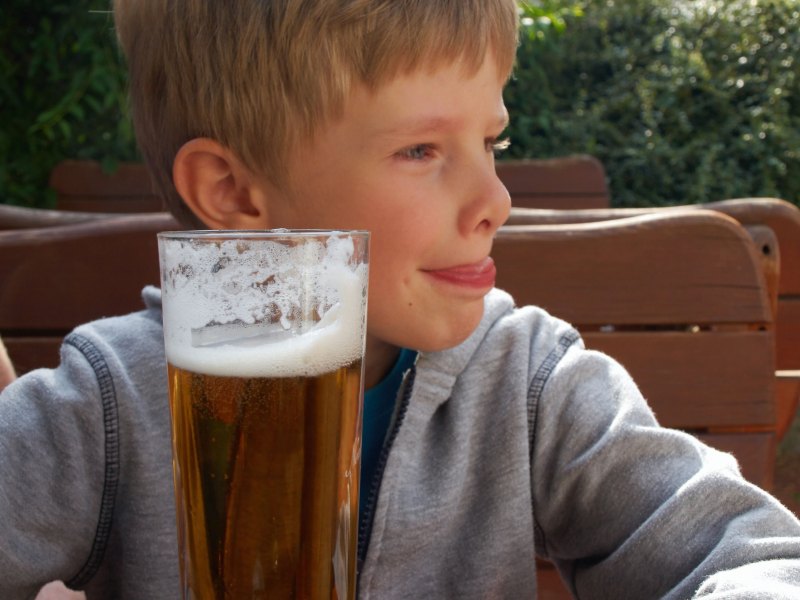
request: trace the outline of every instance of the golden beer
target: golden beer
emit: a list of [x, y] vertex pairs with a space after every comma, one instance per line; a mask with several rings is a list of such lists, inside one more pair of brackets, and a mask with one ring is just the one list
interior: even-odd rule
[[240, 378], [197, 374], [168, 365], [172, 410], [176, 494], [179, 512], [182, 582], [186, 596], [199, 599], [284, 598], [325, 599], [355, 597], [355, 563], [352, 559], [357, 541], [359, 452], [360, 444], [360, 385], [361, 361], [315, 377]]
[[164, 335], [168, 375], [180, 574], [183, 600], [245, 600], [266, 598], [280, 600], [351, 600], [355, 598], [361, 435], [362, 369], [365, 341], [369, 234], [365, 232], [293, 231], [206, 231], [159, 233]]

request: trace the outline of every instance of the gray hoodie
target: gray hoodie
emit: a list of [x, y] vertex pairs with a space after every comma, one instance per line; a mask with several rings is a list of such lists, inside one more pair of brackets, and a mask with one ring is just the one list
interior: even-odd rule
[[[359, 598], [536, 598], [534, 554], [550, 557], [579, 598], [800, 598], [800, 523], [772, 497], [741, 479], [734, 459], [704, 446], [688, 435], [659, 427], [629, 375], [609, 357], [585, 349], [573, 328], [534, 307], [515, 309], [510, 296], [496, 290], [487, 297], [484, 319], [470, 338], [452, 350], [421, 355], [404, 381], [375, 482], [361, 529]], [[0, 395], [0, 595], [2, 599], [29, 598], [46, 581], [58, 578], [86, 591], [89, 598], [178, 598], [178, 583], [166, 383], [159, 292], [151, 288], [145, 291], [146, 311], [81, 326], [66, 338], [59, 369], [31, 372]]]

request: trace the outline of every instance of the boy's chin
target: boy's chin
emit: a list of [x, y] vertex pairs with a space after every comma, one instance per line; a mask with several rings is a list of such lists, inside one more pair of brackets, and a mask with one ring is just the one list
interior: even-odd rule
[[375, 345], [386, 345], [397, 348], [406, 348], [422, 352], [438, 352], [448, 350], [461, 344], [472, 335], [480, 323], [483, 316], [484, 308], [483, 298], [469, 305], [451, 306], [449, 311], [441, 307], [440, 311], [421, 312], [408, 316], [403, 320], [397, 319], [394, 315], [374, 314], [368, 317], [368, 351], [370, 338]]
[[482, 315], [482, 310], [480, 314], [468, 316], [450, 325], [446, 330], [443, 327], [433, 331], [429, 331], [422, 343], [415, 349], [426, 352], [438, 352], [447, 350], [457, 347], [465, 341], [474, 333], [480, 322]]

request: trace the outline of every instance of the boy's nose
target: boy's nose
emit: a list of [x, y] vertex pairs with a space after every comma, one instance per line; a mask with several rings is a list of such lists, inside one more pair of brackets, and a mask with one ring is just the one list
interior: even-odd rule
[[462, 211], [461, 220], [462, 233], [466, 235], [477, 233], [493, 236], [496, 231], [508, 218], [511, 206], [510, 194], [497, 176], [493, 163], [488, 165], [482, 165], [473, 173], [467, 193], [470, 200], [467, 205]]

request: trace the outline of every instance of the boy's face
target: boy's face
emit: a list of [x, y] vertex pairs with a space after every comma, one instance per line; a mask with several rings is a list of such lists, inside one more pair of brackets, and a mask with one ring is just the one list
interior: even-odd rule
[[427, 351], [441, 350], [459, 344], [474, 330], [482, 316], [484, 296], [494, 285], [494, 266], [488, 257], [495, 231], [506, 220], [510, 207], [509, 195], [495, 174], [493, 149], [508, 120], [502, 97], [504, 79], [497, 71], [491, 55], [476, 74], [466, 76], [458, 63], [402, 76], [372, 92], [359, 86], [348, 100], [343, 117], [322, 130], [312, 142], [296, 152], [289, 162], [289, 183], [284, 190], [272, 190], [269, 199], [269, 226], [293, 228], [362, 229], [371, 231], [367, 385], [372, 385], [388, 366], [398, 346]]

